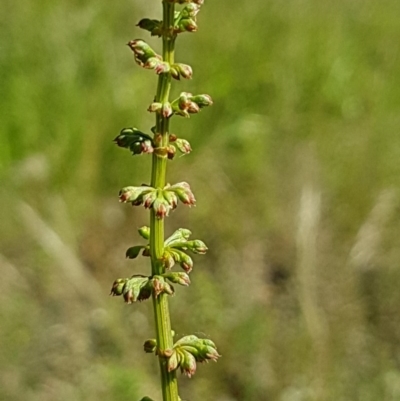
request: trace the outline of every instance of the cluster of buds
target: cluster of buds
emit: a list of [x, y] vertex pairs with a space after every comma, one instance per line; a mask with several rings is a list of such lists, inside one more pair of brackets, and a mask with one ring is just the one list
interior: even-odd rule
[[170, 249], [165, 249], [163, 254], [162, 259], [163, 264], [166, 269], [171, 269], [177, 262], [181, 266], [183, 270], [188, 273], [192, 270], [193, 266], [193, 261], [191, 257], [183, 251], [175, 249], [169, 248]]
[[156, 275], [151, 278], [150, 281], [152, 285], [153, 289], [153, 291], [156, 297], [163, 293], [165, 293], [169, 295], [173, 295], [175, 291], [174, 292], [174, 287], [166, 281], [164, 277]]
[[190, 206], [195, 205], [195, 198], [188, 183], [183, 182], [173, 185], [167, 184], [163, 189], [146, 186], [134, 187], [131, 186], [123, 188], [119, 193], [120, 202], [127, 203], [131, 203], [134, 207], [143, 204], [145, 208], [152, 208], [155, 212], [157, 218], [161, 219], [169, 215], [169, 212], [177, 207], [178, 199], [184, 204]]
[[126, 203], [130, 203], [134, 206], [137, 206], [143, 204], [145, 208], [151, 208], [155, 211], [157, 218], [161, 219], [168, 215], [171, 210], [176, 207], [176, 204], [170, 204], [165, 198], [163, 189], [157, 189], [150, 187], [140, 186], [142, 187], [126, 187], [121, 190], [119, 194], [120, 201]]
[[203, 107], [209, 106], [213, 104], [213, 102], [210, 96], [206, 94], [194, 95], [190, 93], [186, 92], [182, 92], [179, 97], [172, 102], [171, 105], [173, 113], [185, 117], [190, 117], [190, 114], [194, 114], [199, 112]]
[[190, 114], [195, 114], [199, 112], [203, 108], [209, 106], [213, 104], [212, 98], [206, 94], [194, 95], [190, 93], [186, 92], [182, 92], [179, 97], [172, 101], [172, 103], [167, 102], [163, 103], [159, 102], [155, 102], [151, 103], [147, 110], [150, 112], [155, 112], [161, 114], [163, 117], [168, 118], [174, 114], [179, 115], [185, 117], [190, 117]]
[[[188, 274], [193, 268], [193, 260], [185, 251], [190, 251], [195, 254], [205, 254], [208, 249], [204, 242], [200, 240], [189, 240], [191, 234], [190, 230], [180, 228], [173, 233], [170, 237], [165, 240], [164, 245], [164, 250], [163, 255], [160, 261], [167, 270], [170, 270], [176, 263], [180, 265], [185, 272], [179, 272], [175, 273], [169, 272], [161, 275], [172, 283], [188, 286], [190, 284], [190, 280]], [[137, 245], [129, 248], [126, 252], [126, 257], [130, 259], [134, 259], [138, 257], [141, 252], [143, 256], [150, 256], [150, 245]], [[139, 233], [144, 239], [149, 239], [150, 231], [147, 226], [139, 228]]]
[[145, 204], [145, 207], [150, 207], [153, 194], [156, 190], [152, 187], [145, 185], [141, 185], [143, 186], [135, 187], [131, 186], [121, 189], [119, 193], [119, 198], [120, 202], [127, 203], [131, 203], [135, 206], [140, 205], [143, 203]]
[[197, 31], [198, 25], [197, 27], [197, 22], [196, 17], [204, 0], [198, 0], [196, 1], [179, 1], [180, 5], [181, 4], [187, 3], [180, 12], [176, 12], [175, 16], [174, 27], [174, 32], [178, 34], [178, 33], [189, 32], [193, 32]]
[[192, 150], [190, 143], [186, 140], [181, 138], [179, 138], [175, 135], [174, 134], [170, 134], [169, 137], [169, 141], [174, 143], [174, 145], [169, 145], [175, 147], [175, 145], [182, 154], [187, 154], [191, 152]]
[[[168, 1], [173, 3], [186, 4], [181, 11], [175, 12], [173, 33], [176, 34], [186, 32], [194, 32], [198, 29], [196, 17], [199, 11], [201, 6], [204, 2], [204, 0], [181, 0], [179, 1]], [[156, 36], [160, 37], [163, 33], [163, 21], [154, 19], [144, 18], [136, 25], [140, 28], [150, 32], [151, 36]]]
[[113, 141], [120, 147], [129, 149], [132, 153], [134, 155], [145, 153], [153, 153], [154, 149], [153, 141], [151, 137], [135, 128], [123, 128], [120, 133]]
[[[172, 350], [164, 350], [161, 355], [167, 358], [167, 367], [170, 372], [180, 368], [181, 372], [189, 377], [195, 374], [197, 366], [197, 362], [217, 361], [220, 356], [214, 342], [208, 339], [201, 339], [194, 335], [190, 335], [182, 338], [175, 343]], [[156, 353], [161, 353], [155, 344], [153, 348]], [[155, 340], [151, 340], [153, 345]]]
[[170, 273], [165, 273], [161, 275], [166, 279], [168, 279], [171, 283], [178, 284], [184, 286], [189, 286], [191, 282], [189, 277], [187, 273], [181, 272], [168, 272]]
[[111, 290], [110, 295], [117, 296], [123, 296], [125, 303], [131, 304], [137, 301], [142, 301], [148, 299], [153, 293], [156, 297], [164, 293], [170, 295], [174, 294], [174, 287], [166, 281], [166, 278], [157, 275], [150, 277], [139, 275], [134, 275], [130, 278], [121, 278], [114, 281]]
[[183, 204], [190, 206], [194, 206], [196, 202], [193, 192], [191, 190], [190, 185], [186, 182], [181, 182], [170, 186], [172, 185], [168, 184], [164, 187], [164, 195], [167, 200], [171, 206], [176, 205], [172, 208], [176, 208], [178, 198]]
[[[184, 155], [190, 153], [192, 149], [189, 142], [182, 138], [178, 138], [176, 135], [172, 134], [168, 137], [170, 142], [166, 147], [158, 146], [160, 147], [155, 147], [154, 152], [158, 155], [162, 157], [166, 157], [171, 160], [176, 156], [177, 149]], [[155, 141], [157, 141], [158, 135], [155, 136]]]
[[175, 63], [171, 65], [171, 71], [170, 69], [171, 75], [175, 80], [180, 80], [181, 77], [187, 79], [191, 79], [193, 75], [193, 71], [191, 67], [189, 65], [181, 63]]
[[128, 45], [134, 53], [136, 63], [140, 66], [147, 69], [153, 69], [158, 74], [166, 73], [170, 71], [170, 64], [163, 61], [161, 56], [156, 53], [146, 42], [140, 39], [129, 41]]
[[193, 70], [190, 66], [186, 64], [180, 63], [169, 64], [168, 62], [163, 61], [161, 56], [156, 53], [146, 42], [140, 39], [129, 41], [128, 45], [134, 54], [135, 60], [137, 64], [144, 68], [149, 69], [154, 69], [157, 74], [170, 73], [172, 77], [178, 80], [182, 77], [182, 78], [191, 79], [193, 74]]
[[193, 259], [184, 251], [188, 250], [196, 254], [205, 254], [208, 249], [204, 242], [200, 240], [188, 240], [191, 234], [190, 230], [184, 229], [178, 229], [168, 238], [166, 240], [164, 244], [164, 252], [162, 257], [162, 261], [165, 268], [169, 270], [177, 263], [181, 266], [184, 271], [189, 274], [193, 267]]
[[169, 102], [163, 102], [165, 103], [158, 102], [154, 102], [152, 103], [151, 103], [147, 110], [150, 112], [156, 112], [160, 114], [164, 117], [166, 118], [170, 117], [173, 113], [171, 105]]
[[142, 301], [147, 299], [151, 296], [152, 290], [148, 277], [140, 275], [135, 275], [130, 278], [118, 279], [113, 283], [111, 290], [110, 295], [116, 296], [120, 296], [122, 295], [126, 303], [130, 304], [137, 301]]

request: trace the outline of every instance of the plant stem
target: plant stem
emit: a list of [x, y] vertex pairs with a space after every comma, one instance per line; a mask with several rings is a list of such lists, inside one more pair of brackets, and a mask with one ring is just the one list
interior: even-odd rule
[[[161, 375], [161, 383], [162, 387], [163, 401], [179, 401], [176, 371], [168, 372], [166, 359], [163, 355], [163, 351], [173, 349], [173, 341], [167, 294], [161, 294], [157, 297], [153, 295], [153, 306], [155, 318], [157, 345], [160, 351], [159, 360]], [[164, 247], [164, 219], [158, 219], [153, 209], [151, 209], [150, 222], [150, 241], [152, 272], [153, 275], [158, 275], [164, 273], [165, 269], [160, 261], [163, 255]], [[171, 34], [171, 28], [174, 23], [174, 3], [163, 2], [163, 60], [172, 64], [174, 61], [174, 50], [175, 36]], [[151, 186], [155, 188], [164, 188], [166, 181], [167, 156], [158, 155], [155, 151], [153, 155], [151, 182]], [[162, 147], [168, 146], [169, 138], [169, 119], [157, 113], [156, 120], [156, 134], [158, 137], [157, 146]], [[161, 74], [158, 81], [156, 101], [163, 104], [169, 101], [169, 95], [171, 84], [171, 78], [170, 74]]]

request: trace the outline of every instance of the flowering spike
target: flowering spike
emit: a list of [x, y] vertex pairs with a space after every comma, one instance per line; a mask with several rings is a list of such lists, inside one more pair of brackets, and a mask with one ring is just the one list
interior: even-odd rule
[[[189, 273], [193, 266], [193, 261], [187, 253], [204, 254], [208, 247], [200, 240], [189, 240], [191, 233], [188, 229], [178, 229], [168, 238], [164, 239], [164, 224], [161, 220], [177, 207], [178, 201], [189, 206], [195, 205], [196, 201], [188, 183], [180, 182], [174, 185], [166, 184], [166, 173], [167, 159], [173, 159], [177, 151], [187, 155], [192, 150], [188, 141], [170, 133], [170, 119], [175, 115], [187, 118], [192, 114], [199, 113], [201, 109], [212, 104], [211, 96], [205, 94], [195, 95], [189, 92], [182, 92], [174, 101], [169, 98], [171, 79], [191, 79], [193, 75], [192, 67], [186, 64], [174, 62], [175, 42], [179, 33], [194, 32], [198, 29], [197, 16], [205, 0], [162, 0], [163, 21], [147, 18], [139, 20], [138, 27], [149, 32], [153, 36], [162, 37], [162, 56], [154, 51], [152, 47], [142, 39], [131, 40], [128, 44], [134, 55], [135, 62], [143, 68], [152, 70], [159, 76], [156, 94], [153, 101], [148, 108], [149, 112], [156, 113], [155, 126], [150, 129], [153, 137], [135, 128], [124, 128], [114, 140], [117, 145], [130, 150], [133, 155], [152, 153], [152, 171], [150, 185], [124, 187], [119, 194], [119, 202], [130, 203], [134, 206], [141, 205], [150, 210], [150, 227], [145, 226], [138, 229], [139, 235], [148, 241], [148, 245], [137, 245], [129, 248], [125, 255], [132, 260], [141, 255], [151, 257], [151, 276], [138, 275], [115, 280], [111, 289], [111, 295], [120, 296], [129, 304], [151, 298], [153, 302], [157, 333], [157, 340], [151, 339], [144, 343], [144, 352], [153, 353], [160, 359], [163, 401], [180, 401], [175, 373], [178, 369], [190, 378], [196, 371], [198, 362], [216, 360], [220, 356], [213, 342], [192, 336], [183, 337], [174, 344], [174, 335], [170, 321], [167, 295], [174, 295], [173, 283], [188, 287], [190, 283]], [[169, 271], [177, 263], [183, 268], [184, 272], [175, 272]], [[148, 397], [144, 397], [140, 401], [153, 401]], [[178, 4], [182, 5], [179, 10], [174, 9]]]

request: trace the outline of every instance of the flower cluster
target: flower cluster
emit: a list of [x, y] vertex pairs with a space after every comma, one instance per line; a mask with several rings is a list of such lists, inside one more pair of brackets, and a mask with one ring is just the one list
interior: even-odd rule
[[118, 279], [113, 283], [111, 290], [110, 295], [117, 296], [123, 295], [124, 299], [126, 303], [130, 304], [137, 301], [142, 301], [147, 299], [151, 296], [152, 290], [148, 277], [140, 275], [135, 275], [130, 278]]
[[136, 63], [140, 66], [147, 69], [153, 69], [158, 74], [166, 73], [170, 71], [170, 65], [162, 60], [162, 57], [155, 52], [146, 42], [140, 39], [129, 41], [128, 45], [134, 53]]
[[154, 150], [156, 154], [162, 157], [166, 157], [171, 160], [175, 157], [177, 149], [184, 155], [190, 153], [192, 150], [190, 144], [187, 140], [180, 138], [175, 138], [169, 141], [173, 142], [177, 142], [175, 144], [171, 144], [171, 143], [164, 147], [158, 147]]
[[126, 303], [130, 304], [139, 301], [147, 300], [153, 293], [156, 297], [163, 293], [170, 295], [174, 295], [174, 289], [172, 285], [167, 282], [163, 276], [159, 276], [157, 275], [150, 277], [139, 275], [134, 275], [130, 278], [121, 278], [114, 281], [111, 290], [110, 295], [116, 296], [120, 296], [122, 295]]
[[189, 286], [191, 282], [189, 277], [187, 273], [181, 272], [168, 272], [170, 273], [166, 273], [162, 274], [162, 276], [170, 281], [170, 282], [184, 286]]
[[136, 128], [123, 128], [120, 133], [113, 141], [120, 147], [129, 149], [132, 153], [134, 155], [145, 153], [153, 153], [154, 149], [153, 139], [148, 135], [140, 131]]
[[174, 143], [175, 144], [170, 146], [176, 146], [182, 154], [187, 154], [191, 152], [192, 150], [190, 143], [186, 140], [181, 138], [179, 138], [175, 135], [174, 134], [170, 134], [169, 137], [169, 141]]
[[176, 12], [175, 16], [174, 27], [174, 32], [178, 34], [178, 33], [189, 32], [193, 32], [197, 31], [198, 26], [197, 25], [197, 21], [196, 17], [199, 11], [203, 1], [190, 2], [186, 1], [180, 4], [188, 3], [180, 12]]
[[[208, 249], [204, 242], [200, 240], [189, 240], [192, 233], [187, 229], [180, 228], [173, 233], [170, 237], [165, 240], [164, 245], [164, 250], [161, 261], [166, 270], [171, 270], [175, 264], [179, 264], [185, 272], [168, 272], [161, 275], [173, 283], [184, 285], [190, 285], [190, 280], [188, 275], [193, 267], [193, 260], [187, 253], [188, 250], [195, 254], [205, 254]], [[126, 257], [130, 259], [134, 259], [138, 257], [141, 252], [143, 256], [150, 256], [150, 245], [137, 245], [129, 248], [126, 252]], [[148, 227], [141, 227], [138, 232], [143, 236], [143, 238], [148, 239], [150, 233]]]
[[[174, 17], [174, 26], [172, 32], [174, 35], [185, 32], [194, 32], [198, 30], [197, 21], [196, 17], [199, 11], [201, 6], [204, 2], [204, 0], [198, 0], [194, 1], [186, 0], [175, 1], [168, 1], [174, 3], [185, 4], [181, 11], [176, 11]], [[160, 37], [163, 33], [163, 21], [154, 19], [144, 18], [136, 25], [140, 28], [150, 32], [151, 36], [156, 36]]]
[[166, 358], [167, 360], [167, 368], [169, 372], [173, 371], [180, 368], [181, 372], [189, 377], [195, 374], [198, 362], [216, 361], [221, 356], [218, 352], [215, 343], [208, 339], [201, 339], [194, 335], [190, 335], [183, 337], [174, 344], [173, 348], [169, 350], [161, 351], [157, 348], [157, 343], [155, 339], [147, 340], [144, 344], [144, 349], [148, 354], [153, 352]]
[[170, 73], [172, 77], [178, 80], [182, 77], [182, 78], [191, 79], [193, 74], [193, 70], [189, 65], [181, 63], [177, 63], [171, 64], [162, 60], [162, 57], [155, 52], [146, 42], [140, 39], [129, 41], [128, 45], [134, 53], [136, 63], [144, 68], [149, 69], [154, 69], [157, 74]]
[[131, 186], [123, 188], [119, 193], [120, 202], [127, 203], [131, 203], [134, 207], [143, 204], [145, 208], [151, 208], [155, 211], [156, 217], [160, 219], [168, 216], [170, 211], [176, 208], [178, 203], [178, 199], [184, 204], [191, 206], [195, 205], [196, 201], [189, 184], [185, 182], [183, 182], [173, 185], [167, 184], [163, 189], [146, 186], [134, 187]]
[[173, 78], [179, 81], [181, 77], [187, 79], [191, 79], [193, 75], [193, 71], [191, 67], [191, 66], [181, 63], [175, 63], [171, 65], [171, 69], [170, 71]]
[[185, 272], [170, 272], [159, 275], [156, 275], [149, 277], [141, 275], [134, 275], [129, 278], [120, 278], [114, 281], [111, 290], [110, 295], [116, 296], [120, 296], [122, 295], [126, 303], [130, 304], [138, 301], [142, 301], [148, 299], [153, 294], [157, 297], [161, 294], [173, 295], [175, 291], [174, 288], [167, 280], [172, 283], [184, 286], [190, 286], [190, 278]]
[[[156, 113], [156, 125], [151, 129], [153, 137], [135, 128], [124, 128], [114, 140], [118, 146], [128, 149], [135, 155], [146, 153], [152, 154], [153, 166], [152, 176], [150, 185], [130, 186], [123, 188], [119, 193], [120, 202], [129, 203], [135, 206], [141, 205], [151, 210], [150, 227], [144, 226], [138, 229], [140, 236], [146, 240], [146, 244], [132, 246], [126, 250], [126, 258], [135, 259], [140, 255], [151, 257], [152, 271], [150, 276], [136, 274], [128, 278], [119, 278], [112, 284], [111, 295], [122, 296], [125, 302], [129, 304], [152, 297], [154, 302], [154, 311], [157, 322], [164, 321], [163, 325], [156, 324], [157, 336], [160, 343], [153, 339], [147, 340], [144, 344], [145, 352], [154, 353], [159, 357], [164, 398], [167, 393], [172, 395], [171, 400], [180, 401], [174, 372], [179, 368], [181, 372], [190, 377], [196, 372], [198, 362], [216, 361], [220, 356], [215, 345], [211, 340], [199, 338], [193, 335], [185, 336], [173, 344], [174, 333], [170, 328], [167, 295], [174, 295], [174, 285], [189, 286], [191, 282], [189, 274], [193, 267], [193, 261], [189, 254], [204, 254], [209, 250], [203, 241], [191, 238], [191, 231], [181, 228], [164, 240], [164, 226], [159, 220], [164, 218], [181, 203], [192, 207], [197, 203], [189, 184], [184, 182], [159, 186], [159, 182], [166, 182], [166, 159], [173, 159], [177, 151], [187, 155], [193, 150], [187, 140], [170, 133], [169, 128], [169, 121], [174, 115], [188, 117], [213, 103], [211, 97], [205, 94], [195, 95], [183, 91], [174, 101], [169, 98], [171, 79], [191, 79], [194, 73], [190, 65], [174, 62], [175, 41], [180, 33], [197, 31], [197, 16], [205, 0], [162, 0], [164, 21], [147, 18], [140, 20], [137, 26], [155, 36], [162, 37], [163, 48], [159, 55], [150, 45], [141, 39], [132, 40], [128, 44], [138, 65], [146, 69], [153, 70], [160, 76], [154, 100], [147, 110]], [[177, 264], [184, 270], [178, 272], [170, 270]], [[153, 401], [148, 397], [144, 397], [140, 401]]]
[[179, 97], [172, 102], [171, 105], [173, 113], [185, 117], [190, 117], [190, 114], [194, 114], [199, 112], [201, 108], [212, 105], [213, 102], [210, 96], [206, 94], [194, 95], [190, 93], [186, 92], [182, 92]]
[[205, 254], [208, 249], [204, 242], [200, 240], [189, 240], [192, 231], [185, 229], [178, 229], [168, 238], [166, 240], [164, 244], [164, 252], [162, 258], [163, 265], [169, 271], [176, 263], [180, 265], [185, 272], [188, 273], [193, 269], [193, 259], [184, 251], [188, 250], [196, 254]]

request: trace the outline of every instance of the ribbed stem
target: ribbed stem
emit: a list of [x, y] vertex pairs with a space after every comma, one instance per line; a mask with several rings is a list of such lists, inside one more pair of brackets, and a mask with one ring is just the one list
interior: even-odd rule
[[[168, 295], [162, 294], [157, 297], [153, 296], [153, 306], [155, 318], [157, 345], [160, 351], [159, 362], [160, 366], [163, 401], [179, 401], [176, 372], [168, 372], [166, 359], [162, 355], [163, 351], [172, 349], [173, 345], [173, 341], [168, 303]], [[165, 269], [160, 260], [162, 258], [164, 249], [164, 219], [158, 219], [155, 214], [154, 210], [151, 210], [150, 221], [150, 247], [151, 253], [152, 275], [164, 273]], [[175, 37], [172, 33], [172, 29], [174, 22], [174, 3], [163, 2], [163, 58], [165, 62], [174, 63], [174, 47]], [[166, 183], [166, 178], [167, 156], [160, 156], [156, 151], [153, 155], [151, 182], [151, 186], [155, 188], [163, 188]], [[169, 139], [169, 119], [157, 113], [156, 122], [157, 147], [168, 147]], [[169, 95], [171, 84], [171, 78], [170, 74], [161, 74], [158, 81], [156, 101], [163, 104], [169, 101]]]

